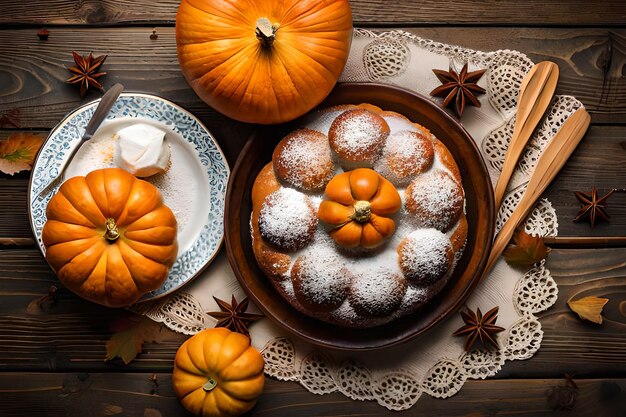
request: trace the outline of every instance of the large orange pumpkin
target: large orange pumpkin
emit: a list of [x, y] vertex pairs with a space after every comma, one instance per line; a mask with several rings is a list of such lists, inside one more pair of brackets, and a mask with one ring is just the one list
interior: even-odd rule
[[352, 27], [350, 6], [347, 0], [182, 0], [176, 19], [176, 34], [179, 63], [185, 78], [202, 100], [218, 111], [232, 118], [247, 122], [267, 124], [281, 123], [296, 118], [319, 104], [328, 94], [336, 82], [347, 60], [351, 39]]
[[42, 239], [46, 249], [46, 258], [64, 285], [80, 296], [97, 303], [113, 307], [125, 306], [134, 303], [144, 294], [162, 286], [177, 255], [177, 223], [172, 211], [164, 205], [158, 189], [149, 183], [138, 179], [122, 169], [110, 168], [92, 171], [85, 177], [73, 177], [63, 183], [58, 192], [49, 202], [46, 210], [47, 220], [42, 232]]
[[325, 191], [325, 198], [320, 205], [318, 211], [318, 219], [333, 226], [333, 230], [330, 233], [333, 239], [342, 246], [352, 248], [360, 246], [366, 248], [373, 248], [383, 243], [395, 230], [395, 221], [388, 217], [399, 210], [402, 203], [399, 193], [391, 183], [373, 170], [366, 168], [361, 168], [336, 175], [327, 185]]
[[254, 406], [264, 387], [264, 361], [260, 353], [250, 345], [250, 338], [224, 328], [205, 329], [186, 341], [176, 353], [172, 378], [174, 389], [183, 406], [194, 414], [206, 417], [228, 417], [240, 415], [248, 411]]

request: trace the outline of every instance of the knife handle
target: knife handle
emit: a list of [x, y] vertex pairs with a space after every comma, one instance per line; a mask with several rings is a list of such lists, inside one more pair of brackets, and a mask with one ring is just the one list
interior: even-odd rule
[[73, 146], [66, 156], [64, 156], [60, 164], [58, 165], [56, 177], [50, 180], [41, 190], [37, 192], [36, 197], [38, 197], [48, 190], [61, 179], [67, 166], [81, 147], [84, 142], [90, 139], [109, 113], [114, 103], [124, 89], [123, 85], [118, 83], [111, 87], [102, 97], [85, 129], [83, 136], [81, 137], [80, 142]]
[[118, 83], [108, 89], [106, 93], [102, 97], [85, 129], [85, 132], [81, 140], [83, 142], [90, 139], [109, 113], [112, 106], [124, 89], [123, 85]]

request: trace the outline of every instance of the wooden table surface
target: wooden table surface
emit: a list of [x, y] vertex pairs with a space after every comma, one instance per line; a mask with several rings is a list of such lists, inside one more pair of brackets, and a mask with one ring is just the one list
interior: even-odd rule
[[[506, 48], [525, 52], [533, 61], [552, 60], [558, 64], [561, 72], [558, 93], [573, 95], [582, 101], [592, 116], [592, 125], [580, 145], [545, 195], [557, 210], [560, 236], [626, 236], [626, 193], [614, 195], [610, 201], [611, 224], [599, 223], [594, 229], [571, 221], [580, 208], [573, 191], [626, 187], [626, 3], [622, 0], [436, 0], [353, 0], [354, 26], [378, 29], [401, 28], [423, 37], [485, 51]], [[169, 341], [144, 345], [143, 353], [127, 367], [119, 360], [104, 362], [105, 344], [111, 333], [110, 324], [128, 313], [87, 303], [61, 287], [56, 304], [37, 309], [36, 302], [58, 281], [33, 242], [27, 214], [26, 196], [28, 172], [12, 176], [0, 175], [0, 411], [0, 416], [187, 416], [177, 401], [170, 382], [174, 354], [184, 337], [174, 337]], [[71, 51], [109, 55], [103, 68], [109, 74], [101, 79], [106, 87], [121, 81], [128, 90], [154, 93], [178, 103], [200, 117], [217, 138], [232, 166], [244, 139], [254, 126], [234, 122], [215, 112], [199, 100], [181, 76], [176, 56], [174, 21], [179, 0], [3, 0], [0, 9], [0, 140], [19, 130], [46, 134], [69, 110], [100, 96], [94, 91], [81, 100], [77, 90], [64, 82], [70, 73], [64, 68], [72, 63]], [[557, 415], [595, 416], [626, 416], [626, 247], [583, 248], [566, 245], [551, 252], [547, 265], [559, 287], [558, 303], [539, 317], [545, 333], [540, 351], [530, 360], [507, 362], [495, 378], [467, 382], [459, 394], [444, 401], [424, 395], [415, 407], [401, 415], [473, 416], [492, 415], [540, 416], [553, 415], [546, 398], [550, 388], [564, 383], [564, 373], [573, 374], [580, 391], [574, 409]], [[329, 416], [396, 415], [371, 402], [354, 402], [338, 393], [322, 396], [313, 396], [296, 383], [268, 379], [265, 391], [251, 416]], [[602, 327], [578, 320], [567, 308], [568, 299], [591, 295], [608, 298]], [[39, 41], [35, 33], [44, 25], [51, 31], [48, 41]], [[149, 39], [154, 27], [159, 39]], [[155, 373], [158, 385], [148, 379]]]

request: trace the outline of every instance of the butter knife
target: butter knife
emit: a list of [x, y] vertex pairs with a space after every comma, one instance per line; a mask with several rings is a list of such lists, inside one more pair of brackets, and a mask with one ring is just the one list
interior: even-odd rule
[[36, 196], [37, 197], [49, 190], [51, 186], [61, 179], [66, 168], [77, 152], [86, 141], [90, 140], [109, 113], [113, 105], [124, 89], [123, 85], [118, 83], [111, 87], [101, 98], [94, 112], [85, 129], [85, 131], [79, 142], [74, 144], [64, 157], [58, 167], [57, 174], [55, 177], [50, 179], [48, 184], [39, 191]]

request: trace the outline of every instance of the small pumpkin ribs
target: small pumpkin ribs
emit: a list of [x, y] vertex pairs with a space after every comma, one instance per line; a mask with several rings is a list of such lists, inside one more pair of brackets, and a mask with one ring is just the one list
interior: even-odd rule
[[250, 338], [222, 327], [202, 330], [183, 343], [176, 353], [172, 378], [172, 386], [182, 406], [195, 415], [203, 417], [233, 417], [241, 415], [252, 409], [263, 390], [265, 379], [263, 372], [264, 360], [260, 352], [250, 345]]
[[139, 179], [119, 168], [106, 168], [92, 171], [84, 177], [78, 176], [66, 180], [47, 205], [46, 212], [47, 220], [42, 231], [42, 240], [46, 249], [46, 259], [64, 285], [78, 295], [90, 301], [111, 307], [123, 307], [134, 303], [144, 294], [162, 287], [177, 256], [177, 223], [173, 213], [164, 203], [159, 190], [151, 184]]
[[395, 232], [395, 221], [389, 217], [398, 211], [401, 207], [402, 202], [399, 194], [391, 183], [373, 170], [366, 168], [361, 168], [336, 175], [326, 186], [324, 199], [318, 208], [318, 218], [323, 222], [333, 226], [330, 235], [340, 246], [347, 248], [356, 248], [360, 247], [368, 249], [378, 247]]

